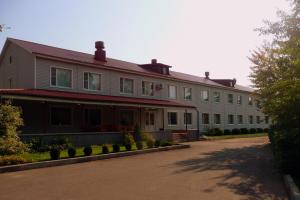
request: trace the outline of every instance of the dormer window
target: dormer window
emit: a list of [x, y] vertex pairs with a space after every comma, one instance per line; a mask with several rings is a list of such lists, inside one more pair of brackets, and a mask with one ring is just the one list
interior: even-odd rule
[[143, 68], [144, 68], [144, 69], [152, 72], [161, 74], [165, 75], [169, 75], [169, 68], [172, 67], [161, 63], [158, 63], [156, 59], [152, 59], [150, 64], [146, 64], [138, 65]]

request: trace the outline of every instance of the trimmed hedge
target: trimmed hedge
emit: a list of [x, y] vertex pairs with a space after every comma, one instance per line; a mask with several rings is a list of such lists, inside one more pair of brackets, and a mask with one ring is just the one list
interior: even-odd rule
[[69, 147], [68, 150], [68, 156], [71, 158], [75, 157], [76, 153], [76, 148], [72, 147]]
[[113, 152], [115, 152], [115, 153], [120, 151], [120, 145], [116, 144], [114, 144], [113, 147]]
[[61, 151], [59, 146], [52, 146], [50, 150], [50, 156], [51, 160], [55, 160], [60, 159], [60, 155]]
[[232, 134], [235, 135], [241, 134], [241, 133], [240, 129], [234, 128], [236, 129], [232, 129]]
[[102, 148], [102, 153], [104, 154], [108, 154], [109, 153], [109, 149], [107, 145], [103, 145]]
[[10, 155], [6, 156], [0, 156], [0, 166], [11, 165], [21, 164], [26, 163], [26, 159], [23, 158], [23, 157], [16, 155]]
[[225, 129], [224, 131], [224, 135], [231, 135], [232, 133], [230, 129]]
[[249, 132], [251, 133], [249, 134], [255, 134], [256, 133], [256, 129], [254, 128], [250, 128]]
[[91, 146], [87, 146], [83, 148], [85, 149], [83, 151], [85, 156], [89, 156], [92, 155], [92, 147]]

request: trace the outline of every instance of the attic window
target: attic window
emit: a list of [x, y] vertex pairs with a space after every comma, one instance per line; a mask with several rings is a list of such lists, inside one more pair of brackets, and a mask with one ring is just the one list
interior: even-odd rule
[[164, 67], [162, 69], [163, 74], [166, 75], [167, 73], [167, 69], [168, 68]]

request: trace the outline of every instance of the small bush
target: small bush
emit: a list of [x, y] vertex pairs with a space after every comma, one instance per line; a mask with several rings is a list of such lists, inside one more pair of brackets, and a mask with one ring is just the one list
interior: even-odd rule
[[132, 145], [130, 144], [125, 144], [126, 151], [131, 151], [132, 149]]
[[249, 130], [246, 128], [241, 128], [240, 131], [242, 134], [249, 134]]
[[139, 150], [143, 149], [143, 142], [142, 141], [138, 141], [136, 144], [137, 149]]
[[156, 148], [160, 146], [161, 144], [160, 145], [161, 141], [160, 140], [156, 140], [154, 143], [154, 145]]
[[23, 157], [16, 155], [11, 155], [7, 156], [0, 156], [0, 166], [10, 165], [21, 164], [26, 163], [26, 159], [23, 158]]
[[269, 131], [269, 128], [264, 128], [263, 131], [265, 133], [269, 133], [270, 129]]
[[76, 148], [72, 147], [69, 147], [68, 150], [68, 156], [71, 158], [75, 157], [76, 153]]
[[90, 156], [92, 153], [92, 147], [91, 146], [87, 146], [83, 148], [85, 149], [83, 151], [85, 156]]
[[241, 133], [240, 129], [234, 128], [236, 129], [232, 129], [232, 133], [233, 135], [237, 135]]
[[169, 146], [173, 145], [173, 142], [171, 141], [164, 140], [163, 141], [162, 140], [160, 144], [162, 147]]
[[153, 148], [154, 146], [154, 140], [147, 140], [146, 143], [148, 148]]
[[59, 150], [63, 150], [68, 149], [68, 147], [72, 146], [72, 145], [68, 137], [56, 137], [58, 138], [54, 138], [50, 143], [51, 147], [52, 146], [54, 145], [59, 147], [61, 149]]
[[231, 130], [227, 129], [224, 130], [224, 135], [230, 135], [231, 134]]
[[109, 153], [109, 149], [107, 145], [103, 145], [102, 148], [102, 153], [104, 154], [108, 154]]
[[113, 152], [120, 152], [120, 145], [118, 144], [113, 144]]
[[256, 129], [254, 128], [250, 128], [249, 132], [252, 134], [255, 134], [256, 133]]
[[256, 132], [257, 130], [257, 133], [263, 133], [263, 129], [261, 128], [257, 128]]
[[50, 149], [49, 145], [45, 144], [40, 137], [34, 137], [36, 138], [31, 138], [27, 143], [28, 146], [31, 152], [45, 152], [50, 150]]
[[61, 151], [59, 147], [57, 146], [51, 146], [50, 151], [50, 156], [51, 160], [55, 160], [60, 159], [60, 155]]
[[142, 141], [145, 141], [147, 145], [148, 148], [153, 148], [155, 140], [152, 134], [148, 133], [142, 133], [141, 135]]
[[130, 134], [125, 134], [124, 137], [124, 145], [128, 144], [132, 145], [136, 144], [135, 143], [134, 137]]
[[209, 128], [206, 135], [211, 136], [219, 136], [223, 135], [223, 131], [219, 128], [211, 128], [210, 130]]

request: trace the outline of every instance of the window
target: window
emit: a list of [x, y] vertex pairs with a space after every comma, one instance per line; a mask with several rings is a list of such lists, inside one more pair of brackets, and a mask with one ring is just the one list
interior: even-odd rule
[[177, 120], [178, 122], [177, 116], [177, 112], [168, 112], [168, 125], [177, 125]]
[[168, 88], [168, 97], [171, 99], [176, 99], [177, 97], [177, 87], [172, 85], [169, 85]]
[[251, 114], [249, 117], [249, 124], [253, 124], [253, 116]]
[[228, 94], [228, 103], [231, 103], [232, 105], [233, 101], [233, 94]]
[[133, 91], [134, 83], [133, 79], [124, 78], [120, 78], [120, 92], [122, 93], [129, 94], [133, 94]]
[[214, 92], [213, 94], [214, 98], [214, 102], [219, 103], [220, 101], [220, 92]]
[[153, 82], [143, 81], [142, 82], [142, 94], [146, 96], [153, 96], [154, 94], [154, 84]]
[[243, 96], [239, 95], [237, 97], [237, 104], [242, 104], [242, 97]]
[[146, 112], [146, 118], [145, 122], [146, 120], [145, 124], [148, 126], [151, 125], [152, 127], [155, 123], [155, 119], [154, 121], [155, 117], [154, 112]]
[[84, 89], [93, 90], [95, 90], [100, 91], [101, 89], [101, 75], [99, 74], [94, 73], [84, 72]]
[[234, 115], [230, 115], [232, 114], [228, 115], [228, 124], [234, 124]]
[[88, 125], [92, 126], [96, 126], [101, 124], [101, 110], [99, 109], [86, 109], [85, 112], [85, 124]]
[[192, 88], [184, 88], [184, 99], [187, 100], [192, 100]]
[[134, 111], [132, 110], [121, 110], [120, 113], [120, 124], [124, 126], [134, 125]]
[[221, 124], [221, 118], [220, 114], [214, 114], [214, 124]]
[[51, 70], [51, 86], [61, 87], [70, 88], [72, 87], [72, 70], [67, 69], [57, 68], [52, 67]]
[[12, 56], [9, 56], [9, 64], [12, 64], [13, 60], [12, 61]]
[[191, 125], [192, 123], [192, 113], [184, 113], [184, 124]]
[[265, 116], [265, 124], [269, 124], [269, 116]]
[[203, 113], [202, 116], [202, 124], [209, 124], [209, 114], [207, 113]]
[[260, 116], [256, 116], [256, 123], [259, 124], [260, 124]]
[[71, 125], [72, 117], [72, 115], [71, 108], [59, 107], [52, 107], [51, 110], [51, 124], [57, 126], [64, 126]]
[[201, 90], [201, 96], [202, 100], [207, 102], [209, 99], [209, 92], [207, 90], [203, 90], [202, 92]]
[[248, 105], [253, 105], [253, 99], [250, 95], [248, 98]]
[[243, 124], [243, 116], [241, 115], [239, 115], [237, 116], [238, 120], [238, 124]]

